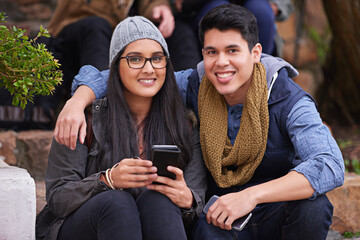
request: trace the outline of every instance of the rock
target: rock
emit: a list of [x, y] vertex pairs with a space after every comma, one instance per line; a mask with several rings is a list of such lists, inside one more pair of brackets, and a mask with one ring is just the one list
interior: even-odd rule
[[342, 234], [346, 232], [352, 232], [354, 233], [360, 231], [360, 182], [360, 176], [353, 173], [347, 173], [345, 176], [345, 181], [343, 186], [330, 191], [327, 195], [330, 201], [334, 205], [333, 222], [331, 228], [341, 233]]
[[341, 234], [338, 232], [332, 229], [330, 229], [327, 236], [326, 240], [341, 240], [342, 238]]
[[7, 131], [3, 132], [0, 132], [0, 156], [4, 156], [4, 160], [7, 164], [15, 166], [17, 164], [16, 153], [16, 137], [17, 133], [13, 131]]
[[305, 14], [304, 25], [308, 27], [309, 26], [310, 26], [317, 30], [320, 34], [324, 34], [325, 31], [327, 31], [328, 24], [326, 15], [323, 7], [322, 0], [305, 0]]
[[51, 7], [48, 5], [43, 4], [39, 3], [33, 3], [35, 4], [23, 5], [25, 6], [20, 6], [19, 9], [26, 17], [26, 19], [31, 20], [36, 20], [49, 21], [51, 18], [53, 12], [52, 11]]
[[32, 177], [36, 179], [43, 179], [45, 175], [47, 165], [48, 155], [53, 135], [53, 131], [46, 131], [35, 130], [29, 131], [20, 132], [17, 139], [18, 157], [18, 166], [27, 169]]
[[312, 86], [314, 86], [314, 76], [310, 71], [306, 70], [299, 70], [299, 74], [298, 76], [294, 78], [294, 81], [304, 90], [312, 95]]
[[[324, 12], [321, 0], [305, 0], [304, 5], [306, 9], [305, 9], [302, 22], [299, 22], [300, 14], [302, 14], [298, 11], [295, 11], [286, 21], [280, 22], [276, 22], [278, 29], [279, 34], [284, 40], [283, 58], [290, 63], [298, 67], [307, 67], [316, 64], [318, 64], [317, 47], [313, 40], [309, 35], [309, 29], [312, 28], [317, 32], [318, 32], [321, 37], [325, 35], [325, 28], [326, 30], [328, 25], [326, 16]], [[297, 36], [296, 32], [297, 28], [303, 28], [301, 36]], [[297, 44], [297, 57], [295, 54], [296, 48]]]
[[19, 167], [6, 166], [5, 163], [0, 163], [0, 230], [0, 239], [15, 240], [19, 239], [30, 240], [34, 240], [35, 238], [36, 197], [35, 192], [35, 185], [33, 180], [25, 169], [17, 168]]
[[299, 73], [299, 75], [294, 78], [294, 81], [298, 84], [307, 92], [314, 97], [316, 96], [316, 93], [320, 85], [323, 81], [323, 77], [321, 68], [319, 66], [315, 65], [314, 66], [305, 68], [305, 69], [300, 68], [298, 69]]

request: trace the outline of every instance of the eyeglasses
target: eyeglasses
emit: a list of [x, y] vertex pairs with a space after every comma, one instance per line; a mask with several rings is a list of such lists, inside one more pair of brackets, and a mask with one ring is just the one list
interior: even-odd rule
[[141, 56], [132, 56], [120, 57], [120, 59], [127, 59], [128, 66], [133, 69], [140, 69], [144, 67], [147, 61], [149, 61], [154, 69], [158, 69], [165, 68], [167, 65], [169, 57], [167, 56], [159, 55], [157, 56], [153, 56], [149, 58], [148, 58]]

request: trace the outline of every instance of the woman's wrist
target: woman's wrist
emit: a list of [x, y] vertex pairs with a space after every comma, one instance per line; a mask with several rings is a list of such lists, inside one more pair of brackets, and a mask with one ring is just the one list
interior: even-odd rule
[[182, 208], [185, 209], [189, 210], [190, 209], [193, 207], [194, 201], [195, 203], [194, 197], [190, 189], [188, 188], [187, 187], [188, 192], [187, 197], [188, 195], [187, 200]]
[[105, 183], [110, 189], [110, 187], [106, 179], [105, 174], [101, 172], [100, 174], [99, 181]]

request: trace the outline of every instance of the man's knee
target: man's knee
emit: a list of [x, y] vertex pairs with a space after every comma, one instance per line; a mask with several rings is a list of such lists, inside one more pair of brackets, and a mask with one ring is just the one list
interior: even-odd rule
[[[224, 230], [213, 225], [207, 223], [205, 214], [201, 214], [193, 230], [193, 239], [201, 240], [220, 239], [235, 239], [236, 233], [237, 232], [232, 231]], [[246, 230], [241, 230], [244, 231]]]
[[292, 217], [299, 220], [303, 226], [307, 226], [309, 228], [326, 227], [331, 225], [333, 211], [333, 207], [326, 195], [322, 195], [313, 200], [302, 200], [298, 201], [290, 202], [289, 206], [292, 211]]

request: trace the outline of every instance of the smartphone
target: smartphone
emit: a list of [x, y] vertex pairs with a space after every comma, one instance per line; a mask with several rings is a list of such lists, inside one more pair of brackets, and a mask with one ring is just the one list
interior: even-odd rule
[[[232, 225], [232, 229], [238, 231], [240, 231], [245, 227], [252, 215], [252, 213], [251, 212], [246, 215], [242, 217], [235, 220]], [[206, 204], [204, 208], [203, 209], [203, 213], [206, 215], [208, 211], [208, 210], [213, 203], [220, 197], [216, 195], [213, 195]]]
[[179, 159], [181, 151], [176, 145], [153, 145], [151, 149], [151, 159], [153, 163], [154, 166], [157, 167], [157, 174], [160, 176], [164, 176], [172, 179], [175, 180], [176, 176], [174, 173], [170, 172], [167, 170], [167, 166], [171, 165], [169, 166], [179, 167]]

